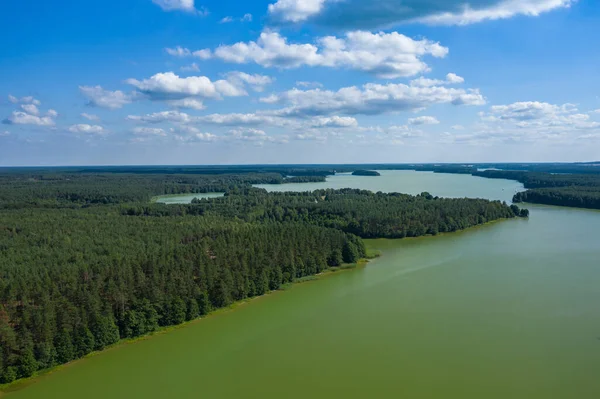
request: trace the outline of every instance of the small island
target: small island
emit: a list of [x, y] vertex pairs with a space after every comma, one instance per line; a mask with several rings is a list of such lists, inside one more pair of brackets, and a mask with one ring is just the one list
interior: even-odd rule
[[352, 175], [357, 176], [381, 176], [379, 172], [370, 170], [357, 170], [353, 172]]

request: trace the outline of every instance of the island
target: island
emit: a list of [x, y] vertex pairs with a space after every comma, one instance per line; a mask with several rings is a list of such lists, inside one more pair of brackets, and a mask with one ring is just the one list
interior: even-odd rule
[[377, 176], [381, 176], [381, 174], [379, 172], [371, 170], [357, 170], [353, 172], [352, 175], [357, 176], [373, 176], [373, 177]]

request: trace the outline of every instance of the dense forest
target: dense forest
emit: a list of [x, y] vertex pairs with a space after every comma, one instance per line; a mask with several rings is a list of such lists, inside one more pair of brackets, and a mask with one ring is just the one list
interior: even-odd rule
[[518, 203], [525, 202], [552, 205], [596, 209], [600, 209], [600, 175], [596, 174], [557, 174], [533, 172], [488, 170], [489, 171], [477, 172], [473, 175], [487, 178], [510, 179], [522, 182], [527, 191], [515, 194], [513, 202]]
[[[33, 375], [37, 371], [70, 361], [113, 344], [121, 339], [142, 336], [164, 326], [176, 325], [237, 301], [260, 295], [294, 281], [365, 257], [363, 238], [381, 237], [398, 238], [450, 232], [495, 220], [527, 215], [527, 211], [495, 201], [475, 199], [443, 199], [424, 193], [418, 196], [376, 193], [358, 190], [320, 190], [310, 193], [268, 193], [264, 190], [252, 188], [251, 184], [322, 181], [324, 174], [300, 175], [250, 172], [239, 174], [82, 173], [28, 170], [0, 175], [0, 384]], [[223, 198], [196, 200], [190, 205], [168, 205], [151, 203], [149, 199], [158, 194], [214, 192], [226, 192]]]
[[352, 175], [357, 176], [373, 176], [373, 177], [382, 175], [379, 172], [370, 170], [357, 170], [353, 172]]

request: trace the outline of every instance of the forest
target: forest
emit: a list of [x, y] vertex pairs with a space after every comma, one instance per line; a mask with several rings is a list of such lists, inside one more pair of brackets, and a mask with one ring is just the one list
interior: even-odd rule
[[382, 175], [379, 172], [370, 170], [357, 170], [353, 172], [352, 175], [357, 176], [371, 176], [373, 177]]
[[526, 202], [550, 205], [596, 209], [600, 209], [600, 174], [557, 174], [521, 171], [509, 171], [489, 170], [481, 172], [474, 172], [473, 175], [488, 178], [509, 179], [516, 180], [522, 183], [529, 190], [515, 194], [512, 202], [519, 203]]
[[[29, 170], [0, 174], [0, 383], [9, 383], [112, 345], [122, 339], [142, 336], [163, 327], [180, 324], [241, 300], [258, 296], [299, 279], [318, 274], [329, 268], [354, 263], [366, 256], [363, 238], [402, 238], [456, 231], [498, 219], [527, 216], [527, 211], [504, 203], [477, 199], [442, 199], [426, 193], [416, 196], [393, 193], [387, 194], [348, 189], [295, 193], [268, 193], [264, 190], [253, 188], [251, 184], [322, 181], [324, 174], [314, 173], [306, 176], [274, 173], [208, 174], [100, 173]], [[168, 205], [152, 203], [151, 198], [159, 194], [214, 192], [226, 192], [223, 198], [196, 200], [190, 205]]]

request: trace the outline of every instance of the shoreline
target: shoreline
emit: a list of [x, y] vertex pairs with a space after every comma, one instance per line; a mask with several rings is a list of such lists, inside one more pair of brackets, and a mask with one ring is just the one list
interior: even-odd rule
[[83, 357], [64, 364], [57, 365], [47, 369], [39, 371], [34, 375], [30, 377], [17, 380], [7, 384], [0, 384], [0, 399], [9, 394], [26, 388], [36, 383], [41, 379], [45, 378], [68, 367], [74, 366], [81, 362], [93, 357], [142, 341], [148, 340], [160, 335], [198, 323], [210, 317], [235, 310], [240, 307], [266, 297], [292, 289], [297, 286], [319, 280], [338, 273], [351, 271], [365, 267], [370, 261], [381, 256], [380, 250], [374, 253], [367, 254], [367, 258], [362, 258], [358, 262], [351, 264], [346, 264], [336, 267], [330, 267], [317, 274], [303, 277], [296, 280], [290, 283], [283, 284], [279, 289], [270, 291], [262, 295], [237, 301], [225, 307], [216, 309], [203, 316], [185, 322], [177, 325], [162, 327], [151, 333], [141, 336], [133, 338], [121, 339], [116, 343], [102, 350], [89, 353]]

